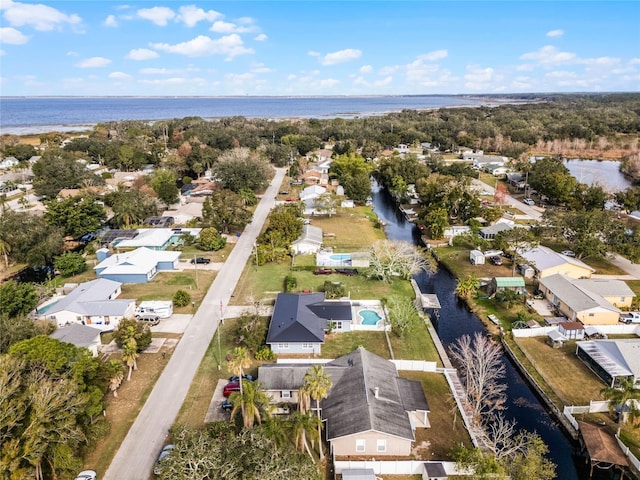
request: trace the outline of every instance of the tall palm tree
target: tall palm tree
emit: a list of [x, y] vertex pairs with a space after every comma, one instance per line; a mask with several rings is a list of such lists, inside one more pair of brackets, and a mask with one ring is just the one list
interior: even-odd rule
[[243, 417], [243, 424], [245, 429], [252, 429], [256, 421], [260, 424], [264, 415], [268, 415], [269, 398], [262, 388], [259, 382], [246, 382], [243, 392], [234, 392], [229, 399], [233, 406], [231, 414], [232, 421], [240, 410]]
[[137, 359], [139, 355], [137, 348], [137, 343], [134, 337], [129, 337], [126, 341], [123, 346], [122, 358], [129, 368], [127, 377], [127, 381], [130, 381], [132, 372], [132, 370], [137, 370]]
[[330, 389], [332, 385], [331, 381], [321, 365], [312, 365], [304, 376], [304, 385], [310, 396], [310, 397], [316, 401], [316, 408], [318, 420], [318, 432], [320, 461], [324, 460], [324, 454], [322, 446], [321, 422], [319, 402], [327, 397]]
[[640, 389], [635, 388], [634, 381], [630, 379], [625, 379], [620, 381], [620, 387], [606, 387], [601, 390], [601, 394], [609, 401], [609, 407], [611, 411], [620, 406], [620, 412], [618, 416], [618, 422], [617, 435], [620, 435], [622, 425], [624, 422], [624, 409], [626, 405], [630, 408], [629, 415], [632, 418], [640, 418], [640, 409], [638, 405], [640, 402]]
[[298, 410], [304, 414], [310, 410], [310, 399], [311, 401], [309, 390], [306, 384], [300, 387], [298, 391]]
[[0, 254], [2, 254], [4, 258], [5, 263], [5, 267], [8, 268], [8, 254], [11, 252], [12, 248], [10, 244], [5, 240], [4, 239], [0, 239]]
[[319, 418], [311, 414], [298, 411], [293, 413], [289, 419], [288, 422], [293, 438], [293, 440], [296, 450], [302, 452], [306, 451], [313, 460], [314, 458], [309, 445], [309, 440], [312, 448], [318, 438], [319, 441], [318, 433], [318, 429], [320, 422]]
[[[243, 380], [244, 370], [250, 366], [251, 362], [248, 349], [241, 347], [236, 347], [233, 352], [231, 358], [229, 361], [229, 368], [234, 375], [238, 376], [239, 380], [238, 381], [240, 389], [240, 394], [243, 395], [243, 386], [244, 382]], [[242, 413], [244, 418], [245, 413], [243, 409]]]

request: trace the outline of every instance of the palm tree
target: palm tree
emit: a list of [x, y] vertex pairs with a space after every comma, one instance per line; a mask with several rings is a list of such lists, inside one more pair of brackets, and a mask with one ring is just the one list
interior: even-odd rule
[[304, 384], [305, 390], [309, 392], [310, 397], [316, 401], [316, 408], [318, 420], [318, 432], [320, 461], [324, 460], [324, 455], [322, 445], [321, 422], [319, 402], [327, 397], [330, 389], [332, 385], [331, 381], [321, 365], [312, 365], [304, 376]]
[[137, 350], [137, 343], [134, 337], [129, 337], [126, 341], [123, 346], [122, 358], [125, 362], [129, 368], [127, 377], [127, 381], [130, 381], [132, 372], [132, 370], [137, 370], [137, 363], [136, 359], [138, 358], [139, 354]]
[[309, 390], [306, 384], [300, 387], [298, 391], [298, 409], [301, 413], [305, 413], [309, 411], [310, 407], [310, 399], [311, 401]]
[[2, 254], [4, 258], [5, 263], [5, 267], [8, 268], [8, 255], [11, 251], [12, 247], [11, 246], [6, 240], [0, 239], [0, 254]]
[[478, 279], [474, 274], [470, 274], [467, 278], [462, 280], [458, 280], [458, 284], [456, 288], [456, 293], [463, 298], [467, 298], [475, 294], [480, 285], [480, 281]]
[[231, 419], [233, 420], [238, 411], [242, 411], [244, 429], [252, 429], [256, 420], [261, 424], [264, 413], [268, 414], [269, 397], [262, 388], [259, 382], [246, 382], [243, 392], [235, 392], [230, 396], [229, 401], [233, 404], [233, 408], [231, 412]]
[[601, 394], [609, 401], [609, 407], [611, 412], [619, 406], [620, 410], [618, 417], [618, 422], [617, 435], [620, 435], [622, 425], [624, 422], [624, 407], [627, 406], [630, 408], [629, 415], [632, 418], [640, 418], [640, 409], [638, 406], [640, 402], [640, 389], [635, 388], [633, 379], [622, 379], [619, 387], [606, 387], [601, 390]]
[[[233, 352], [231, 358], [229, 361], [229, 367], [234, 375], [238, 376], [238, 381], [240, 389], [240, 394], [243, 395], [243, 380], [244, 370], [250, 366], [251, 362], [248, 349], [241, 347], [236, 347]], [[245, 413], [243, 409], [242, 415], [245, 416]]]
[[313, 460], [313, 455], [310, 448], [307, 439], [309, 439], [312, 447], [313, 447], [316, 439], [319, 439], [318, 434], [318, 429], [321, 423], [319, 418], [308, 413], [303, 413], [299, 411], [293, 413], [288, 421], [292, 434], [296, 450], [302, 452], [306, 451]]

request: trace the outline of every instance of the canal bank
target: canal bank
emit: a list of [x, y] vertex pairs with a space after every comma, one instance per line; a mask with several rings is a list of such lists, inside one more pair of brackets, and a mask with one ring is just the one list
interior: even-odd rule
[[[588, 472], [579, 471], [577, 464], [580, 460], [575, 454], [575, 446], [570, 436], [565, 435], [526, 379], [505, 353], [502, 360], [505, 366], [507, 390], [507, 408], [504, 413], [508, 420], [515, 420], [519, 429], [538, 433], [549, 449], [548, 458], [557, 465], [557, 478], [565, 480], [581, 480], [589, 478]], [[432, 293], [437, 295], [442, 307], [439, 318], [431, 320], [445, 351], [463, 335], [472, 335], [476, 332], [486, 332], [485, 326], [455, 294], [456, 280], [446, 269], [442, 268], [435, 274], [421, 273], [415, 279], [422, 293]], [[419, 244], [420, 233], [414, 224], [407, 222], [403, 215], [398, 211], [389, 195], [383, 190], [374, 185], [373, 200], [375, 212], [384, 224], [387, 237], [392, 240], [407, 241]]]

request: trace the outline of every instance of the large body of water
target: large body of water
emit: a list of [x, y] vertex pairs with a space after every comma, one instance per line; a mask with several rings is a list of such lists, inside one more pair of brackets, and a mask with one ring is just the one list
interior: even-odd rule
[[446, 107], [473, 106], [488, 102], [459, 96], [417, 96], [350, 96], [328, 97], [56, 97], [0, 97], [0, 134], [26, 134], [56, 131], [87, 130], [97, 123], [110, 121], [133, 120], [144, 120], [151, 121], [194, 116], [209, 119], [237, 116], [252, 118], [346, 118], [377, 115], [409, 109], [420, 110]]
[[[505, 417], [509, 419], [515, 419], [519, 428], [538, 433], [549, 448], [549, 458], [557, 465], [556, 478], [560, 480], [586, 480], [590, 478], [584, 460], [574, 456], [574, 446], [571, 441], [558, 426], [508, 357], [502, 356], [506, 371], [506, 377], [508, 402]], [[443, 344], [447, 348], [461, 336], [465, 334], [473, 335], [476, 331], [485, 331], [484, 324], [455, 296], [456, 280], [447, 270], [440, 269], [436, 274], [419, 274], [416, 279], [423, 293], [436, 293], [442, 306], [440, 318], [434, 325]], [[389, 239], [413, 242], [419, 242], [419, 232], [413, 223], [407, 222], [394, 204], [386, 191], [379, 189], [376, 185], [373, 195], [373, 201], [376, 214], [386, 224], [385, 231]], [[603, 472], [596, 469], [592, 479], [608, 478]]]
[[580, 159], [572, 159], [562, 161], [572, 176], [576, 178], [578, 182], [590, 185], [601, 185], [608, 193], [613, 193], [624, 190], [632, 186], [632, 182], [620, 171], [620, 161], [614, 161], [586, 160]]

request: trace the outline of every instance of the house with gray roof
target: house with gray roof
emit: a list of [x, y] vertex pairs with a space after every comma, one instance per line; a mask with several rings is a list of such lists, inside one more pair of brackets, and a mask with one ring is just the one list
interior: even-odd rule
[[563, 315], [572, 321], [579, 321], [586, 325], [618, 324], [621, 310], [597, 292], [614, 291], [614, 286], [606, 287], [600, 283], [579, 281], [564, 275], [556, 274], [540, 279], [539, 287], [546, 299]]
[[323, 230], [319, 227], [307, 224], [308, 225], [303, 225], [301, 236], [293, 242], [292, 241], [291, 247], [295, 254], [313, 254], [318, 252], [322, 246], [323, 238]]
[[497, 222], [495, 224], [481, 228], [479, 232], [480, 237], [487, 240], [492, 240], [495, 238], [496, 234], [502, 231], [510, 230], [514, 228], [514, 226], [508, 223], [504, 222]]
[[524, 258], [526, 263], [530, 265], [535, 269], [538, 279], [553, 275], [558, 274], [577, 279], [582, 278], [590, 278], [595, 271], [593, 268], [576, 258], [567, 256], [557, 252], [545, 246], [540, 245], [530, 249], [522, 249], [517, 253]]
[[121, 292], [121, 283], [106, 279], [99, 278], [76, 286], [70, 293], [44, 306], [38, 307], [35, 312], [39, 318], [53, 321], [60, 327], [76, 323], [86, 325], [90, 325], [105, 331], [115, 329], [122, 318], [133, 318], [135, 310], [135, 299], [117, 299]]
[[343, 323], [352, 321], [351, 301], [325, 300], [324, 293], [293, 294], [289, 293], [281, 293], [277, 295], [269, 328], [266, 342], [275, 354], [320, 354], [321, 346], [324, 342], [325, 332], [331, 327], [333, 322], [340, 322], [340, 329], [344, 328]]
[[[405, 379], [399, 376], [393, 363], [359, 347], [356, 351], [328, 362], [323, 367], [332, 384], [326, 399], [321, 402], [321, 416], [326, 425], [325, 431], [333, 456], [349, 456], [353, 455], [370, 457], [387, 456], [410, 456], [416, 428], [426, 428], [430, 426], [428, 418], [429, 406], [420, 382]], [[278, 364], [260, 365], [258, 376], [261, 383], [274, 402], [297, 402], [297, 390], [304, 384], [304, 376], [312, 364]]]
[[620, 384], [620, 380], [630, 380], [634, 382], [635, 388], [640, 388], [640, 339], [608, 339], [604, 340], [595, 340], [576, 342], [576, 354], [606, 385], [613, 387]]
[[98, 351], [101, 344], [101, 330], [96, 328], [79, 324], [71, 324], [57, 329], [51, 334], [49, 336], [62, 342], [73, 344], [77, 347], [89, 349], [94, 357], [98, 356]]

